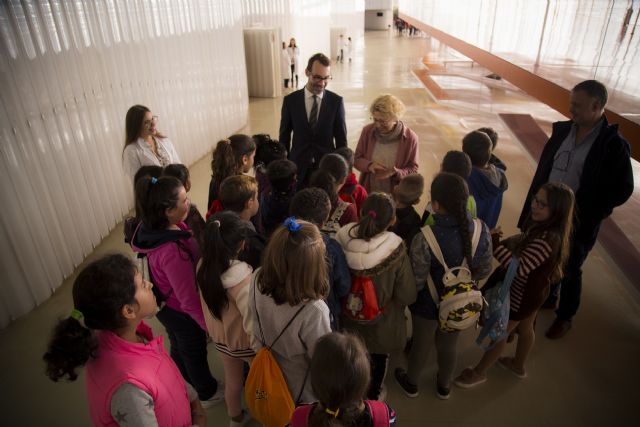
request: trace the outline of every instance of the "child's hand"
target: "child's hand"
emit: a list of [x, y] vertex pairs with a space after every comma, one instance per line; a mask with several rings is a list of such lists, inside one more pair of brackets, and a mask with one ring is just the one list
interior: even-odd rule
[[497, 226], [497, 227], [491, 230], [490, 231], [491, 236], [496, 235], [500, 238], [502, 238], [503, 234], [503, 232], [501, 228], [501, 226]]

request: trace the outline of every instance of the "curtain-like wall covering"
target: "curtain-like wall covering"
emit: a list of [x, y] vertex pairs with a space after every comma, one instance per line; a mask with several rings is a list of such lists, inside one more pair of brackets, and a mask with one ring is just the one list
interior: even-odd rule
[[241, 4], [233, 0], [204, 1], [192, 0], [15, 0], [0, 2], [0, 171], [2, 216], [0, 222], [0, 328], [45, 300], [132, 206], [132, 190], [121, 163], [124, 140], [124, 121], [127, 108], [138, 103], [148, 106], [159, 117], [158, 128], [172, 140], [183, 162], [190, 164], [211, 149], [217, 140], [243, 127], [247, 120], [248, 103], [242, 30]]

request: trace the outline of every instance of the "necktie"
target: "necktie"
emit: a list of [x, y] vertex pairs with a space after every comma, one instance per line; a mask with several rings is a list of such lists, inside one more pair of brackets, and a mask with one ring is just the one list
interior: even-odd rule
[[317, 122], [318, 109], [317, 96], [313, 94], [313, 104], [310, 113], [309, 120], [309, 124], [312, 129], [315, 129]]

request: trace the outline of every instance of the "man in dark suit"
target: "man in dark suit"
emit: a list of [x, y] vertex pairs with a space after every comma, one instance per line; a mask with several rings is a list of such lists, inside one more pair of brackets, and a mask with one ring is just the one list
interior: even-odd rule
[[[554, 123], [552, 134], [543, 151], [518, 224], [521, 230], [530, 211], [531, 199], [545, 182], [562, 182], [572, 188], [575, 194], [576, 206], [569, 257], [564, 267], [564, 277], [560, 284], [560, 300], [556, 319], [545, 335], [551, 339], [559, 339], [569, 331], [572, 319], [579, 307], [582, 284], [582, 265], [595, 243], [601, 222], [612, 213], [614, 208], [623, 204], [633, 194], [634, 184], [629, 143], [618, 133], [618, 126], [609, 124], [604, 114], [604, 110], [607, 99], [607, 90], [603, 84], [594, 80], [587, 80], [576, 85], [571, 92], [571, 121]], [[552, 292], [545, 306], [550, 309], [556, 305], [558, 284], [552, 286]]]
[[[347, 145], [345, 115], [345, 110], [342, 97], [325, 89], [331, 77], [330, 70], [330, 59], [322, 53], [317, 53], [310, 58], [305, 72], [308, 80], [304, 88], [288, 95], [283, 99], [279, 137], [280, 142], [285, 146], [289, 154], [289, 159], [298, 166], [298, 188], [304, 188], [309, 179], [310, 174], [315, 170], [322, 156]], [[290, 136], [293, 130], [293, 138]]]

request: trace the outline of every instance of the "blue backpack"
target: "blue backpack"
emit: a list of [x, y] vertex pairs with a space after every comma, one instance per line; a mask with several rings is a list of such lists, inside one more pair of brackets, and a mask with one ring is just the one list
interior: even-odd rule
[[[494, 345], [508, 336], [508, 326], [510, 307], [510, 288], [517, 271], [519, 263], [519, 259], [513, 256], [503, 280], [485, 292], [484, 296], [486, 303], [482, 312], [483, 326], [475, 342], [486, 350], [492, 349]], [[484, 343], [485, 338], [489, 339], [489, 343]]]

